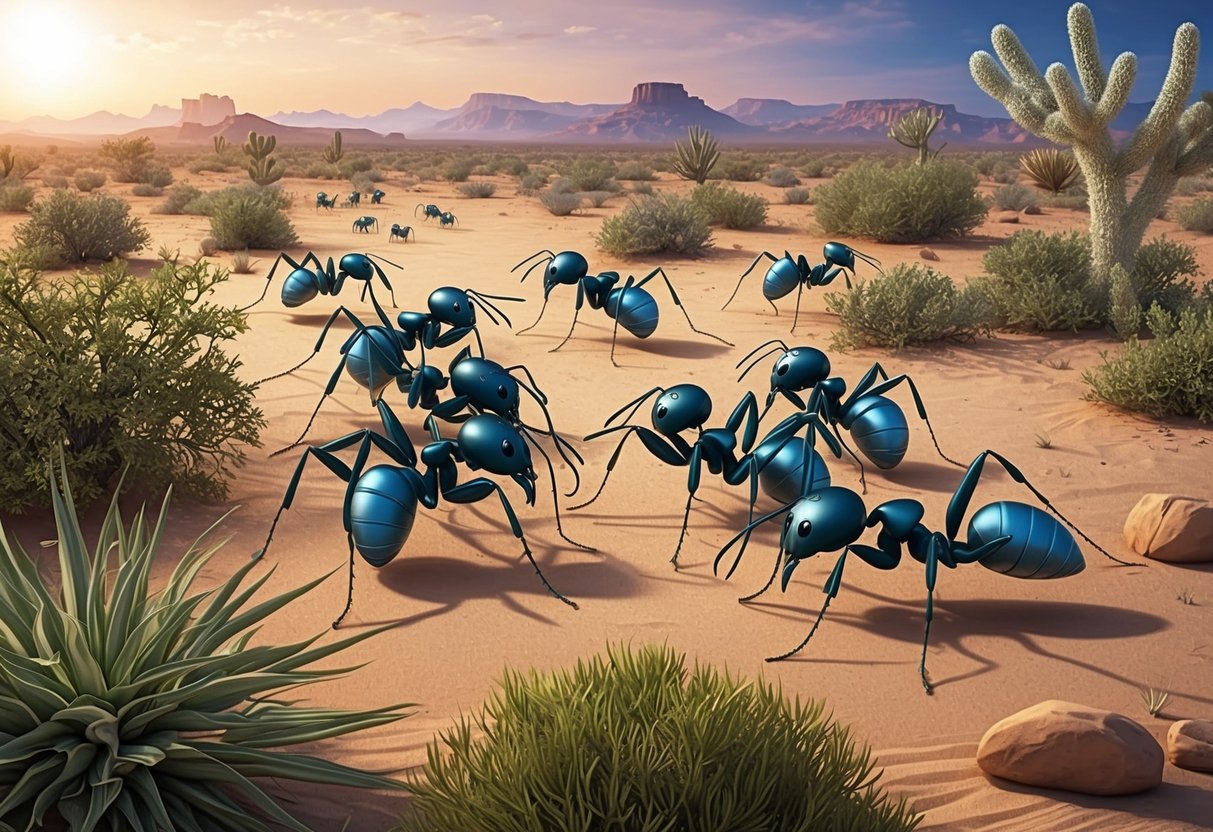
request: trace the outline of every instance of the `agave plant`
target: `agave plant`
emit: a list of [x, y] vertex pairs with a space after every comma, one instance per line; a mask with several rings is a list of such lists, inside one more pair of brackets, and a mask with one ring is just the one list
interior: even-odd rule
[[1074, 184], [1080, 173], [1079, 165], [1073, 155], [1052, 147], [1034, 149], [1020, 159], [1021, 166], [1037, 187], [1058, 194]]
[[270, 832], [271, 828], [308, 829], [274, 802], [253, 780], [264, 777], [366, 788], [400, 788], [399, 782], [317, 758], [272, 749], [339, 736], [402, 719], [407, 704], [360, 712], [309, 708], [273, 698], [274, 692], [344, 675], [348, 670], [303, 669], [374, 633], [313, 647], [320, 635], [283, 647], [251, 643], [260, 622], [317, 586], [328, 576], [250, 607], [248, 602], [268, 580], [273, 570], [243, 586], [258, 561], [251, 560], [215, 589], [196, 591], [194, 581], [221, 544], [202, 546], [206, 533], [185, 552], [162, 591], [150, 591], [149, 574], [168, 517], [168, 495], [153, 528], [141, 512], [127, 530], [114, 500], [90, 555], [67, 486], [61, 495], [52, 478], [60, 573], [58, 592], [44, 584], [34, 560], [0, 528], [0, 806], [0, 830], [32, 830], [59, 816], [72, 832], [174, 832]]
[[688, 130], [688, 143], [676, 142], [677, 157], [673, 166], [676, 174], [685, 179], [694, 181], [698, 184], [703, 184], [720, 157], [720, 153], [717, 142], [706, 129], [699, 126], [690, 126]]

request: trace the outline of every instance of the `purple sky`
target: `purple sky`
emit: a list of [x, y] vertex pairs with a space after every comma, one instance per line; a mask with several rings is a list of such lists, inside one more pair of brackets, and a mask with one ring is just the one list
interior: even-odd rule
[[[152, 103], [178, 105], [180, 97], [206, 92], [232, 95], [239, 110], [263, 113], [324, 108], [360, 115], [421, 101], [440, 107], [458, 106], [474, 91], [511, 92], [542, 100], [626, 102], [635, 83], [648, 80], [677, 81], [718, 108], [742, 96], [784, 98], [797, 103], [831, 103], [853, 98], [916, 97], [957, 104], [963, 112], [1005, 115], [970, 79], [966, 60], [975, 49], [990, 49], [989, 28], [1002, 21], [1018, 32], [1041, 67], [1057, 60], [1072, 65], [1065, 25], [1066, 2], [1035, 0], [998, 4], [928, 0], [857, 0], [826, 2], [691, 0], [590, 2], [546, 0], [367, 3], [309, 0], [289, 4], [215, 0], [204, 3], [155, 0], [1, 0], [0, 59], [6, 83], [0, 85], [0, 121], [41, 114], [75, 117], [101, 108], [141, 116]], [[1141, 61], [1133, 101], [1152, 100], [1165, 71], [1176, 25], [1190, 19], [1213, 38], [1213, 2], [1157, 0], [1148, 4], [1092, 0], [1102, 50], [1108, 59], [1122, 51], [1135, 51]], [[1213, 87], [1209, 48], [1205, 50], [1197, 89]]]

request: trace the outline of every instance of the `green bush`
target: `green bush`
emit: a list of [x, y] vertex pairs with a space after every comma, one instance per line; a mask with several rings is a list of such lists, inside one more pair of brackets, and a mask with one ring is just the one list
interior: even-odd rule
[[150, 240], [150, 235], [141, 221], [130, 216], [130, 205], [118, 197], [101, 194], [82, 196], [66, 190], [52, 192], [48, 198], [33, 205], [30, 220], [16, 227], [14, 235], [19, 244], [26, 247], [44, 246], [57, 254], [63, 262], [82, 262], [90, 260], [108, 260], [144, 248]]
[[599, 208], [606, 204], [612, 197], [616, 196], [615, 192], [604, 190], [584, 192], [580, 194], [581, 198], [588, 202], [591, 207]]
[[155, 153], [155, 145], [147, 136], [135, 138], [120, 138], [102, 142], [99, 153], [100, 157], [106, 160], [114, 167], [114, 180], [121, 183], [134, 183], [142, 181], [149, 167], [152, 157]]
[[633, 194], [645, 196], [652, 196], [655, 192], [653, 187], [648, 181], [637, 181], [633, 183], [631, 190]]
[[100, 171], [88, 170], [82, 170], [77, 172], [74, 179], [74, 183], [77, 189], [86, 193], [90, 192], [104, 186], [107, 179], [106, 174]]
[[336, 165], [325, 162], [311, 162], [302, 170], [302, 178], [313, 179], [333, 180], [343, 178]]
[[948, 160], [933, 160], [927, 163], [888, 168], [873, 162], [859, 163], [814, 190], [817, 222], [826, 233], [869, 238], [882, 242], [912, 243], [967, 234], [981, 223], [987, 212], [986, 202], [976, 193], [977, 175], [961, 163]]
[[153, 489], [173, 481], [206, 498], [225, 495], [225, 469], [244, 461], [243, 445], [255, 443], [264, 421], [254, 403], [254, 386], [238, 379], [239, 360], [227, 356], [221, 347], [247, 328], [246, 316], [237, 309], [218, 306], [205, 299], [228, 275], [206, 263], [160, 266], [147, 278], [133, 278], [122, 261], [108, 264], [97, 273], [79, 273], [64, 281], [39, 281], [38, 274], [11, 260], [0, 265], [0, 317], [9, 322], [0, 331], [0, 421], [7, 429], [0, 432], [0, 500], [7, 510], [49, 501], [45, 465], [55, 448], [68, 448], [69, 483], [76, 494], [89, 500], [105, 489], [124, 466], [129, 466], [134, 481]]
[[577, 186], [571, 179], [564, 177], [558, 177], [550, 183], [549, 188], [553, 193], [570, 194], [574, 194], [579, 192]]
[[561, 171], [563, 177], [569, 180], [576, 191], [582, 192], [595, 191], [617, 191], [621, 188], [614, 178], [618, 172], [616, 165], [609, 160], [590, 157], [578, 159], [571, 165]]
[[1059, 194], [1046, 194], [1042, 203], [1048, 207], [1071, 210], [1080, 210], [1084, 211], [1089, 210], [1089, 203], [1088, 196], [1084, 193], [1063, 193]]
[[157, 197], [163, 195], [164, 189], [147, 183], [137, 183], [132, 188], [132, 195], [139, 197]]
[[715, 166], [710, 178], [730, 181], [751, 182], [760, 180], [767, 171], [767, 165], [763, 162], [746, 157], [735, 157], [723, 156]]
[[1133, 289], [1131, 278], [1119, 263], [1111, 268], [1109, 283], [1109, 298], [1108, 321], [1114, 332], [1123, 339], [1135, 338], [1139, 334], [1144, 318], [1142, 307], [1136, 294]]
[[794, 187], [787, 189], [784, 193], [784, 200], [786, 204], [811, 204], [812, 200], [810, 188], [805, 187]]
[[618, 180], [627, 181], [651, 181], [656, 178], [654, 172], [650, 166], [638, 161], [627, 162], [619, 166], [614, 178]]
[[483, 180], [478, 180], [462, 184], [456, 189], [464, 196], [470, 198], [488, 198], [493, 196], [496, 190], [496, 184]]
[[552, 189], [547, 189], [539, 193], [538, 200], [550, 213], [556, 216], [568, 216], [580, 207], [582, 201], [580, 194], [559, 191]]
[[204, 214], [204, 195], [200, 189], [187, 183], [178, 183], [168, 193], [163, 203], [151, 209], [151, 213], [176, 215], [185, 214]]
[[212, 154], [201, 158], [194, 161], [189, 164], [188, 169], [192, 174], [200, 174], [206, 172], [222, 173], [228, 169], [228, 165], [220, 158]]
[[960, 291], [950, 278], [924, 265], [899, 263], [885, 273], [869, 280], [860, 280], [850, 292], [825, 294], [827, 308], [839, 316], [841, 329], [833, 335], [833, 345], [838, 349], [872, 346], [898, 350], [906, 346], [944, 340], [972, 340], [979, 334], [990, 335], [993, 310], [991, 303], [978, 286], [967, 286]]
[[441, 171], [441, 178], [451, 182], [463, 182], [467, 180], [471, 174], [473, 166], [465, 161], [454, 161], [447, 164]]
[[285, 699], [286, 693], [335, 676], [313, 665], [370, 636], [363, 633], [330, 645], [314, 646], [320, 635], [288, 645], [248, 645], [264, 621], [316, 587], [324, 577], [251, 606], [249, 598], [268, 576], [247, 580], [258, 562], [249, 559], [215, 589], [198, 587], [197, 576], [215, 569], [210, 560], [218, 546], [196, 540], [176, 562], [165, 588], [152, 591], [152, 575], [164, 536], [169, 505], [167, 496], [154, 525], [141, 512], [128, 529], [114, 499], [93, 547], [84, 538], [69, 488], [60, 495], [56, 480], [53, 489], [58, 560], [55, 578], [44, 579], [45, 554], [32, 559], [20, 545], [0, 534], [0, 600], [6, 613], [0, 633], [0, 691], [7, 706], [0, 713], [0, 795], [5, 829], [57, 828], [149, 832], [172, 829], [246, 832], [270, 827], [304, 829], [255, 781], [273, 778], [374, 789], [399, 788], [399, 783], [315, 757], [276, 749], [392, 723], [407, 715], [401, 706], [357, 712], [299, 706]]
[[1213, 302], [1206, 296], [1206, 302], [1186, 309], [1176, 317], [1155, 304], [1147, 314], [1146, 321], [1155, 338], [1141, 343], [1134, 338], [1126, 342], [1120, 355], [1111, 358], [1102, 353], [1104, 365], [1083, 373], [1083, 380], [1091, 387], [1087, 397], [1157, 418], [1170, 416], [1193, 417], [1204, 423], [1213, 423]]
[[800, 180], [790, 168], [781, 166], [772, 169], [766, 176], [766, 183], [774, 187], [783, 188], [793, 187], [800, 184]]
[[1161, 236], [1141, 245], [1135, 253], [1133, 266], [1129, 276], [1133, 292], [1144, 310], [1157, 303], [1169, 312], [1177, 312], [1190, 303], [1196, 294], [1195, 283], [1190, 279], [1202, 275], [1195, 249], [1188, 244]]
[[204, 196], [205, 212], [211, 217], [211, 232], [220, 249], [230, 251], [245, 249], [283, 249], [296, 244], [299, 238], [284, 211], [288, 206], [283, 194], [277, 189], [247, 186], [229, 188]]
[[704, 214], [688, 199], [669, 194], [640, 197], [618, 215], [605, 219], [596, 240], [599, 249], [617, 256], [626, 256], [659, 253], [698, 255], [711, 245], [711, 232]]
[[365, 171], [360, 171], [353, 174], [350, 178], [351, 185], [354, 190], [365, 193], [371, 193], [376, 189], [376, 185], [384, 180], [384, 175], [377, 168]]
[[158, 189], [162, 189], [169, 186], [173, 181], [173, 177], [171, 171], [168, 167], [158, 167], [145, 170], [141, 182], [145, 184]]
[[1007, 184], [995, 190], [993, 196], [993, 203], [996, 208], [1005, 211], [1024, 211], [1039, 205], [1039, 200], [1035, 192], [1029, 187], [1019, 184]]
[[335, 165], [342, 178], [350, 179], [356, 173], [370, 171], [374, 166], [373, 160], [367, 154], [355, 154], [346, 157]]
[[913, 829], [918, 821], [901, 800], [895, 803], [876, 787], [869, 750], [857, 748], [849, 730], [824, 716], [822, 703], [789, 703], [775, 685], [744, 681], [701, 665], [688, 672], [684, 658], [667, 647], [645, 647], [635, 653], [621, 646], [567, 671], [547, 674], [508, 672], [481, 711], [466, 717], [431, 743], [422, 773], [409, 776], [412, 800], [399, 832], [490, 830], [497, 832], [586, 829], [649, 830], [864, 830], [870, 832]]
[[527, 173], [518, 177], [518, 190], [520, 194], [527, 195], [531, 195], [545, 185], [547, 180], [545, 176], [534, 173]]
[[827, 178], [831, 175], [825, 159], [819, 158], [804, 161], [800, 168], [802, 174], [808, 178]]
[[1174, 214], [1176, 222], [1185, 230], [1200, 232], [1206, 234], [1213, 234], [1213, 197], [1200, 197], [1190, 203], [1175, 210]]
[[1076, 232], [1048, 235], [1038, 231], [1019, 231], [986, 253], [983, 260], [988, 277], [980, 281], [994, 303], [1000, 325], [1015, 329], [1038, 330], [1075, 330], [1100, 327], [1104, 324], [1107, 305], [1107, 288], [1092, 278], [1089, 241], [1086, 236]]
[[0, 212], [16, 213], [29, 211], [34, 198], [34, 188], [21, 184], [0, 184]]
[[690, 197], [692, 204], [703, 212], [708, 219], [709, 224], [722, 226], [729, 229], [748, 229], [758, 227], [765, 222], [767, 215], [767, 203], [762, 197], [744, 193], [734, 188], [714, 182], [696, 186], [693, 190]]

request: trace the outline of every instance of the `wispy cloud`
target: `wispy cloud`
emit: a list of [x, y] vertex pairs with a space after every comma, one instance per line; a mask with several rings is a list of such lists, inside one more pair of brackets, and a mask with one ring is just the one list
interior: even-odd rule
[[137, 31], [121, 35], [111, 33], [103, 36], [102, 40], [103, 44], [109, 47], [121, 50], [150, 51], [164, 53], [179, 51], [184, 45], [192, 41], [190, 37], [182, 35], [169, 38], [152, 35]]
[[574, 35], [584, 34], [597, 31], [597, 27], [584, 25], [573, 25], [563, 29], [563, 34]]

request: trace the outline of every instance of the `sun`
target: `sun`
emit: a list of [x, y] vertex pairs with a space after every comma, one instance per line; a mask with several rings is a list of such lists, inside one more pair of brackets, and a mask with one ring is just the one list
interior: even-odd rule
[[31, 2], [27, 0], [5, 13], [0, 28], [0, 53], [11, 68], [10, 80], [24, 86], [27, 93], [34, 96], [60, 90], [77, 80], [89, 52], [85, 31], [77, 14], [68, 5], [52, 2]]

